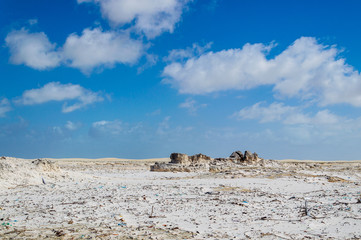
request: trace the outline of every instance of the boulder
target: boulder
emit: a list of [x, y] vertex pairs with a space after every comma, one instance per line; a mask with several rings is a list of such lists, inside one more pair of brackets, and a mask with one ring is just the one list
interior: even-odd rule
[[253, 161], [253, 153], [252, 155], [249, 151], [245, 151], [244, 157], [244, 161], [250, 162]]
[[230, 156], [230, 158], [240, 160], [242, 160], [244, 157], [243, 153], [240, 151], [237, 151], [233, 152]]
[[244, 157], [243, 160], [244, 162], [251, 163], [257, 162], [261, 159], [259, 158], [257, 153], [253, 153], [253, 154], [249, 151], [245, 151]]
[[176, 164], [180, 164], [184, 165], [189, 164], [189, 158], [187, 154], [177, 153], [172, 153], [170, 156], [171, 161], [170, 163]]

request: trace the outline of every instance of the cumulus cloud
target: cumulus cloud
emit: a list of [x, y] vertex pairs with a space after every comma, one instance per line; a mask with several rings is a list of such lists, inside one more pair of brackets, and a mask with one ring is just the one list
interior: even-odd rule
[[236, 49], [224, 50], [216, 53], [210, 52], [204, 54], [198, 57], [193, 57], [189, 59], [184, 63], [174, 62], [166, 66], [163, 72], [165, 78], [165, 82], [169, 83], [178, 88], [181, 93], [200, 94], [209, 93], [222, 90], [235, 89], [247, 89], [268, 83], [274, 83], [274, 80], [267, 78], [266, 73], [270, 67], [264, 53], [270, 49], [262, 44], [247, 44], [241, 49]]
[[5, 40], [11, 54], [10, 61], [14, 64], [23, 64], [32, 68], [40, 70], [48, 69], [56, 67], [62, 64], [70, 67], [77, 68], [88, 74], [93, 68], [104, 67], [111, 67], [118, 63], [125, 64], [134, 64], [143, 55], [144, 47], [142, 42], [131, 38], [128, 33], [121, 31], [104, 31], [100, 28], [88, 29], [83, 30], [82, 34], [78, 35], [74, 33], [68, 36], [64, 45], [60, 48], [56, 48], [56, 45], [51, 43], [45, 33], [30, 33], [25, 29], [14, 31], [8, 34]]
[[168, 32], [172, 33], [174, 30], [175, 24], [180, 21], [181, 15], [184, 8], [189, 0], [155, 0], [151, 1], [147, 0], [136, 0], [138, 1], [130, 0], [78, 0], [78, 3], [89, 2], [93, 2], [99, 4], [103, 17], [109, 20], [114, 25], [122, 25], [134, 22], [134, 27], [136, 31], [144, 33], [149, 38], [153, 38], [160, 35], [164, 32]]
[[38, 33], [29, 33], [29, 31], [25, 29], [21, 29], [10, 32], [5, 39], [6, 45], [9, 49], [11, 54], [10, 61], [11, 63], [21, 65], [19, 64], [23, 64], [27, 66], [35, 69], [42, 70], [52, 68], [60, 65], [61, 61], [61, 55], [56, 48], [55, 44], [51, 43], [45, 33], [42, 32]]
[[292, 106], [288, 106], [281, 103], [275, 102], [267, 106], [263, 102], [259, 102], [249, 107], [243, 108], [239, 112], [235, 113], [235, 116], [240, 119], [245, 119], [256, 120], [261, 123], [274, 122], [281, 122], [288, 125], [304, 124], [319, 125], [331, 125], [339, 123], [343, 121], [342, 118], [332, 113], [328, 110], [321, 110], [313, 115], [304, 113], [301, 107]]
[[69, 66], [80, 69], [86, 72], [96, 67], [102, 66], [106, 66], [110, 67], [117, 63], [130, 64], [134, 64], [140, 57], [143, 53], [143, 47], [142, 42], [130, 38], [128, 33], [111, 31], [105, 32], [98, 28], [94, 29], [85, 29], [80, 36], [74, 33], [67, 38], [63, 48], [63, 54]]
[[12, 110], [11, 105], [8, 99], [6, 98], [4, 98], [0, 100], [0, 117], [4, 117], [6, 113]]
[[275, 45], [253, 44], [245, 44], [242, 49], [232, 49], [215, 52], [207, 52], [198, 57], [191, 57], [184, 62], [173, 62], [167, 65], [163, 71], [164, 82], [178, 88], [180, 93], [197, 94], [205, 94], [218, 91], [234, 89], [241, 90], [253, 88], [263, 85], [271, 85], [276, 95], [283, 97], [295, 97], [304, 100], [312, 100], [323, 106], [340, 103], [347, 103], [361, 108], [361, 74], [351, 66], [345, 63], [345, 59], [339, 57], [339, 52], [335, 46], [328, 46], [318, 43], [315, 38], [307, 37], [301, 37], [280, 54], [271, 59], [266, 58], [269, 52]]
[[23, 93], [22, 97], [15, 102], [24, 105], [32, 105], [41, 104], [52, 101], [62, 101], [60, 102], [68, 101], [74, 101], [70, 105], [66, 102], [63, 104], [62, 113], [68, 113], [84, 107], [94, 103], [103, 101], [103, 97], [99, 93], [93, 92], [84, 88], [79, 85], [69, 84], [62, 84], [58, 82], [52, 82], [43, 86], [42, 88], [27, 90]]

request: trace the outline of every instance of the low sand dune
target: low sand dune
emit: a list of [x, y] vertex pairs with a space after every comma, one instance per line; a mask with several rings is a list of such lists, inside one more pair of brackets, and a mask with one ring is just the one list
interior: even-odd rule
[[290, 162], [307, 163], [323, 163], [327, 164], [338, 163], [361, 163], [361, 160], [347, 160], [349, 161], [341, 160], [331, 160], [333, 161], [325, 160], [306, 160], [288, 159], [281, 159], [276, 161], [286, 162]]

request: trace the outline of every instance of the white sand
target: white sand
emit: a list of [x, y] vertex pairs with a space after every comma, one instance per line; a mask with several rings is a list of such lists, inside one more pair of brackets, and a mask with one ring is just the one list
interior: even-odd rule
[[[133, 161], [129, 160], [107, 159], [88, 160], [80, 159], [54, 159], [62, 170], [37, 169], [28, 170], [31, 177], [25, 176], [24, 171], [20, 174], [6, 172], [8, 180], [3, 178], [0, 182], [0, 225], [0, 238], [5, 239], [22, 239], [27, 237], [37, 239], [57, 238], [70, 239], [254, 239], [361, 239], [361, 203], [356, 203], [361, 197], [361, 163], [333, 164], [298, 164], [284, 163], [280, 166], [263, 169], [251, 167], [232, 173], [167, 173], [149, 172], [148, 168], [155, 160]], [[16, 176], [21, 180], [19, 185], [13, 180]], [[42, 184], [42, 176], [47, 184]], [[307, 211], [304, 209], [307, 201]]]

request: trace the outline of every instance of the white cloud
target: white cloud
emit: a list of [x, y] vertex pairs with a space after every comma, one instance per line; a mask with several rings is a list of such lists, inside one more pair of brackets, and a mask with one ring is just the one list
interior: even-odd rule
[[216, 53], [210, 52], [204, 54], [199, 57], [194, 57], [189, 59], [184, 63], [175, 62], [166, 66], [163, 72], [163, 76], [166, 77], [165, 82], [170, 83], [182, 93], [200, 94], [209, 93], [222, 90], [235, 89], [247, 89], [268, 83], [274, 83], [274, 80], [267, 78], [266, 73], [271, 66], [265, 56], [265, 52], [270, 48], [261, 44], [247, 44], [241, 49], [236, 49], [224, 50]]
[[5, 39], [7, 47], [9, 47], [11, 55], [10, 59], [11, 63], [16, 64], [23, 64], [30, 67], [35, 69], [42, 70], [52, 68], [60, 65], [61, 59], [61, 55], [56, 49], [56, 45], [51, 43], [48, 38], [43, 32], [37, 33], [29, 33], [29, 31], [25, 29], [20, 29], [22, 30], [13, 31], [9, 33]]
[[169, 52], [168, 56], [163, 59], [165, 61], [171, 62], [174, 61], [182, 61], [185, 59], [186, 59], [202, 55], [205, 52], [211, 48], [212, 42], [209, 43], [208, 42], [205, 46], [201, 46], [195, 42], [192, 46], [185, 49], [174, 49]]
[[300, 38], [274, 59], [275, 66], [272, 72], [272, 76], [277, 82], [274, 88], [275, 91], [284, 96], [291, 97], [298, 97], [304, 99], [314, 99], [324, 106], [329, 104], [346, 103], [356, 106], [361, 106], [361, 95], [359, 94], [361, 89], [361, 77], [358, 71], [355, 71], [352, 66], [346, 64], [344, 59], [338, 57], [339, 51], [333, 46], [329, 47], [317, 43], [316, 39], [312, 38]]
[[156, 65], [156, 64], [158, 60], [158, 56], [153, 54], [146, 54], [145, 53], [146, 63], [139, 67], [138, 66], [137, 73], [139, 74], [144, 71], [144, 70], [153, 66]]
[[[244, 108], [234, 114], [235, 117], [241, 120], [247, 119], [259, 122], [263, 124], [257, 126], [257, 129], [247, 133], [247, 129], [245, 129], [246, 135], [256, 137], [257, 142], [262, 141], [266, 138], [270, 141], [275, 141], [283, 144], [286, 143], [291, 144], [288, 146], [297, 145], [327, 144], [327, 148], [331, 145], [338, 144], [343, 145], [347, 142], [357, 142], [361, 132], [361, 118], [349, 118], [337, 115], [327, 109], [319, 110], [315, 112], [307, 111], [306, 108], [298, 106], [289, 106], [276, 102], [269, 105], [263, 102]], [[272, 134], [267, 136], [267, 132], [257, 132], [260, 128], [271, 132]], [[266, 129], [271, 126], [264, 123], [280, 123], [282, 124], [272, 125], [272, 130]]]
[[121, 121], [117, 120], [112, 121], [108, 121], [102, 120], [103, 121], [98, 121], [93, 123], [91, 128], [90, 132], [92, 136], [97, 136], [101, 134], [105, 134], [118, 135], [123, 132], [123, 125]]
[[236, 116], [242, 119], [256, 119], [260, 121], [261, 123], [279, 121], [283, 120], [285, 117], [285, 115], [289, 115], [291, 112], [294, 113], [296, 108], [290, 106], [286, 106], [282, 103], [273, 103], [267, 107], [268, 106], [261, 106], [262, 104], [263, 103], [259, 102], [250, 107], [248, 107], [241, 109], [237, 114], [236, 112]]
[[149, 38], [154, 38], [164, 32], [168, 32], [172, 33], [174, 30], [175, 24], [180, 21], [181, 15], [184, 8], [188, 1], [189, 0], [155, 0], [151, 1], [147, 0], [136, 0], [138, 1], [130, 0], [78, 0], [78, 3], [89, 2], [94, 2], [100, 4], [101, 12], [104, 18], [108, 19], [113, 25], [122, 25], [134, 22], [134, 27], [138, 32], [142, 32]]
[[43, 133], [44, 134], [49, 137], [53, 140], [55, 139], [63, 141], [71, 141], [72, 139], [72, 135], [76, 130], [80, 128], [82, 124], [80, 122], [76, 122], [76, 123], [71, 121], [67, 121], [66, 124], [65, 124], [61, 126], [55, 126], [49, 127], [47, 132]]
[[314, 116], [313, 121], [316, 124], [336, 124], [340, 122], [341, 122], [342, 118], [336, 115], [335, 115], [328, 110], [320, 110], [322, 111], [318, 111], [316, 115]]
[[24, 29], [18, 31], [14, 31], [8, 34], [5, 40], [11, 54], [10, 61], [14, 64], [22, 64], [35, 69], [42, 70], [56, 67], [62, 64], [70, 67], [77, 68], [86, 73], [90, 73], [93, 68], [104, 67], [111, 67], [118, 63], [125, 64], [135, 64], [144, 52], [144, 47], [142, 41], [131, 39], [128, 33], [121, 31], [104, 31], [100, 28], [90, 29], [86, 28], [80, 36], [74, 33], [68, 36], [64, 45], [62, 48], [56, 48], [56, 45], [51, 43], [45, 33], [29, 33], [29, 31]]
[[81, 125], [81, 123], [75, 123], [71, 121], [67, 121], [67, 122], [64, 127], [65, 127], [65, 129], [72, 131], [74, 131], [78, 129]]
[[339, 52], [335, 46], [327, 46], [317, 43], [316, 38], [306, 37], [301, 37], [280, 54], [271, 59], [266, 58], [267, 54], [273, 46], [268, 46], [261, 44], [245, 44], [242, 49], [232, 49], [215, 52], [209, 52], [197, 57], [191, 57], [185, 62], [173, 62], [167, 65], [163, 71], [164, 81], [179, 89], [180, 93], [199, 94], [204, 94], [218, 91], [234, 89], [241, 90], [253, 88], [263, 85], [273, 85], [276, 95], [284, 97], [294, 97], [306, 100], [315, 101], [322, 106], [340, 103], [347, 103], [361, 108], [361, 74], [351, 66], [345, 63], [345, 59], [339, 58]]
[[55, 126], [51, 128], [51, 132], [54, 134], [59, 135], [63, 135], [64, 134], [63, 129], [64, 128], [57, 126]]
[[6, 98], [4, 98], [0, 100], [0, 117], [4, 117], [6, 113], [12, 110], [11, 105], [8, 99]]
[[345, 144], [345, 142], [354, 142], [358, 140], [361, 132], [361, 118], [357, 118], [349, 119], [342, 117], [337, 116], [331, 113], [327, 110], [319, 111], [311, 120], [308, 124], [297, 124], [287, 125], [283, 128], [281, 133], [284, 137], [283, 141], [288, 141], [292, 143], [301, 144], [314, 144], [312, 143], [319, 144], [321, 141], [330, 144]]
[[128, 33], [122, 32], [118, 32], [112, 31], [104, 32], [99, 27], [94, 29], [86, 29], [83, 31], [81, 37], [73, 33], [67, 38], [63, 48], [63, 54], [69, 66], [80, 69], [85, 72], [88, 72], [95, 67], [104, 66], [110, 67], [117, 63], [129, 64], [133, 64], [140, 58], [143, 53], [143, 47], [142, 42], [130, 38]]
[[195, 114], [199, 108], [205, 107], [208, 105], [206, 104], [198, 104], [195, 100], [191, 98], [187, 98], [184, 102], [179, 105], [180, 108], [184, 108], [188, 110], [190, 114]]
[[89, 135], [96, 138], [106, 136], [118, 136], [124, 134], [131, 134], [138, 133], [142, 128], [142, 124], [138, 123], [138, 124], [131, 125], [127, 123], [123, 123], [123, 122], [119, 120], [115, 120], [111, 121], [102, 120], [100, 121], [94, 122], [89, 130]]
[[93, 92], [84, 88], [79, 85], [67, 84], [62, 84], [58, 82], [52, 82], [45, 85], [41, 88], [28, 90], [25, 91], [20, 99], [15, 102], [25, 105], [33, 105], [45, 103], [51, 101], [74, 101], [76, 102], [69, 105], [65, 102], [61, 111], [65, 113], [71, 112], [97, 102], [103, 101], [103, 97], [99, 93]]
[[242, 119], [258, 120], [260, 123], [273, 122], [281, 122], [288, 125], [306, 124], [313, 125], [332, 125], [337, 124], [345, 120], [338, 116], [333, 114], [328, 110], [321, 110], [313, 115], [304, 113], [302, 108], [293, 106], [287, 106], [282, 103], [275, 102], [265, 107], [263, 102], [259, 102], [249, 107], [243, 108], [238, 112], [234, 114], [237, 118]]

